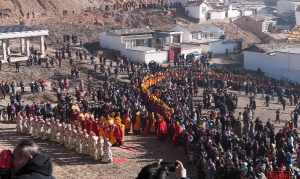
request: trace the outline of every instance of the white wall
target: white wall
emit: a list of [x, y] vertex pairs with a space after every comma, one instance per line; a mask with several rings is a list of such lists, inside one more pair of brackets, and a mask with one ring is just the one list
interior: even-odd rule
[[168, 58], [168, 52], [166, 51], [158, 51], [152, 52], [142, 51], [131, 49], [126, 49], [126, 51], [124, 51], [123, 55], [127, 56], [129, 59], [129, 60], [140, 63], [144, 63], [148, 64], [153, 61], [160, 64], [167, 62]]
[[267, 55], [269, 54], [255, 52], [245, 51], [244, 54], [244, 68], [251, 70], [256, 70], [259, 68], [269, 76], [278, 79], [286, 79], [297, 82], [300, 82], [300, 63], [299, 58], [300, 60], [300, 54], [279, 53], [274, 53], [271, 55]]
[[170, 4], [179, 3], [183, 6], [188, 2], [191, 0], [168, 0], [169, 5]]
[[216, 20], [225, 19], [226, 17], [226, 12], [224, 11], [213, 11], [209, 12], [210, 14], [210, 19], [212, 20]]
[[211, 42], [209, 45], [208, 51], [213, 53], [214, 54], [226, 54], [226, 50], [228, 50], [228, 53], [233, 53], [236, 48], [238, 47], [238, 43], [232, 42], [228, 43], [230, 42], [223, 43], [225, 42], [222, 40], [215, 42]]
[[145, 56], [145, 60], [146, 64], [148, 64], [152, 61], [156, 61], [155, 62], [160, 64], [164, 63], [168, 61], [168, 52], [166, 51], [158, 51], [156, 52], [150, 53], [146, 53]]
[[251, 10], [244, 10], [246, 11], [242, 11], [242, 15], [245, 16], [252, 16], [253, 15], [253, 11]]
[[228, 13], [228, 18], [235, 18], [241, 16], [241, 12], [238, 10], [233, 9], [229, 9], [227, 13]]
[[198, 6], [188, 6], [184, 9], [186, 10], [188, 16], [196, 19], [200, 19], [200, 7]]
[[191, 42], [192, 40], [192, 34], [186, 29], [180, 26], [177, 26], [173, 28], [172, 27], [171, 31], [179, 32], [183, 32], [182, 35], [182, 41], [185, 42]]
[[[201, 5], [193, 6], [189, 6], [185, 7], [185, 11], [186, 11], [188, 16], [199, 20], [202, 21], [206, 21], [207, 19], [207, 11], [211, 10], [211, 9], [207, 4], [203, 3]], [[205, 8], [205, 12], [204, 10]]]
[[295, 11], [296, 23], [297, 26], [300, 26], [300, 11]]
[[280, 0], [277, 3], [277, 7], [279, 15], [280, 14], [293, 13], [295, 10], [295, 4], [294, 6], [293, 2], [291, 2], [288, 0]]
[[104, 48], [115, 50], [121, 51], [125, 48], [121, 43], [121, 38], [118, 36], [114, 36], [110, 35], [105, 32], [104, 32], [100, 34], [100, 45], [103, 49]]
[[262, 24], [262, 32], [269, 32], [270, 29], [269, 28], [270, 26], [274, 26], [272, 27], [276, 26], [277, 22], [272, 20], [265, 20]]
[[183, 56], [186, 57], [186, 55], [191, 54], [189, 53], [197, 52], [201, 54], [202, 54], [202, 50], [199, 46], [199, 48], [182, 49], [181, 51], [181, 55], [185, 55]]
[[141, 53], [141, 51], [131, 50], [132, 49], [127, 49], [121, 54], [123, 55], [127, 57], [128, 57], [128, 59], [134, 62], [143, 63], [145, 63], [144, 53]]

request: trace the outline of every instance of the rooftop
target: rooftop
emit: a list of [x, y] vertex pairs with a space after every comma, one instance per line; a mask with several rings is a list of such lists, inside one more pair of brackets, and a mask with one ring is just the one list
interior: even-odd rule
[[288, 33], [266, 33], [275, 40], [281, 40], [288, 39]]
[[224, 31], [220, 28], [215, 25], [211, 24], [189, 24], [191, 25], [184, 26], [178, 25], [180, 26], [187, 29], [192, 32], [200, 32], [215, 33], [224, 33]]
[[231, 5], [235, 8], [246, 10], [255, 9], [260, 9], [266, 7], [266, 5], [261, 1], [242, 1], [238, 0], [237, 2], [232, 2]]
[[47, 36], [49, 35], [49, 31], [45, 29], [38, 28], [25, 26], [20, 25], [17, 25], [13, 26], [0, 26], [0, 40], [5, 39], [23, 38], [32, 37], [43, 36]]
[[288, 0], [291, 2], [297, 5], [299, 5], [300, 4], [300, 0]]
[[127, 48], [130, 50], [136, 51], [151, 52], [155, 52], [156, 50], [156, 49], [152, 47], [140, 46], [135, 46], [137, 47]]
[[121, 29], [113, 30], [109, 31], [109, 33], [120, 36], [136, 35], [139, 35], [153, 33], [154, 31], [149, 28], [133, 28], [131, 29]]
[[202, 1], [190, 1], [186, 3], [186, 6], [198, 6], [202, 4], [203, 3], [205, 2]]
[[21, 32], [36, 31], [42, 30], [44, 29], [40, 29], [26, 26], [18, 25], [14, 25], [16, 26], [0, 26], [0, 33], [10, 33]]
[[282, 43], [274, 43], [270, 44], [257, 44], [247, 50], [250, 51], [256, 51], [264, 53], [274, 53], [279, 52], [283, 53], [300, 54], [300, 44], [296, 44]]
[[236, 20], [241, 19], [245, 21], [249, 21], [250, 20], [258, 22], [264, 21], [277, 20], [278, 18], [274, 16], [241, 16], [237, 18], [238, 19]]
[[255, 20], [255, 21], [259, 21], [270, 20], [276, 18], [275, 16], [268, 16], [261, 15], [257, 16], [247, 16], [249, 17]]

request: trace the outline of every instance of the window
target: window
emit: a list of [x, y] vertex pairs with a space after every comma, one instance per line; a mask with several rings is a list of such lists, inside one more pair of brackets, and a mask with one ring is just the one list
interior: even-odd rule
[[132, 48], [132, 41], [130, 40], [125, 40], [125, 47], [128, 48]]
[[136, 42], [136, 46], [145, 46], [145, 42], [144, 39], [137, 39]]
[[198, 34], [197, 33], [193, 33], [192, 35], [192, 39], [198, 39]]
[[173, 43], [180, 43], [180, 35], [174, 35], [173, 38]]

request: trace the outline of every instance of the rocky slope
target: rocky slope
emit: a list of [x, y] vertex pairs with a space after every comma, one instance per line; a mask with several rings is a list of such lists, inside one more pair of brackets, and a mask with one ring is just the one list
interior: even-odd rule
[[28, 13], [32, 14], [33, 13], [37, 16], [49, 15], [56, 14], [62, 14], [64, 10], [65, 11], [68, 11], [78, 13], [88, 8], [99, 8], [103, 5], [108, 3], [111, 1], [101, 0], [0, 0], [0, 10], [6, 10], [8, 9], [12, 12], [8, 14], [11, 16], [22, 17], [26, 17]]

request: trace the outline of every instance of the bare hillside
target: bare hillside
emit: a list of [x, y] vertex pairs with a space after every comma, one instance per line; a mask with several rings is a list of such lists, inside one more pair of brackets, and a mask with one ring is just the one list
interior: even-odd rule
[[61, 14], [65, 11], [73, 12], [75, 13], [79, 13], [84, 10], [88, 8], [101, 8], [101, 6], [111, 2], [110, 1], [104, 0], [0, 0], [0, 10], [4, 10], [7, 9], [11, 10], [12, 14], [8, 14], [11, 16], [24, 17], [28, 15], [26, 14], [30, 14], [34, 13], [37, 16], [48, 15], [57, 14]]
[[[51, 33], [49, 37], [52, 38], [55, 44], [57, 38], [61, 38], [61, 34], [77, 34], [85, 41], [98, 40], [99, 32], [113, 28], [139, 27], [150, 26], [156, 26], [160, 27], [164, 25], [172, 24], [175, 22], [175, 18], [168, 13], [170, 12], [160, 9], [152, 10], [130, 9], [130, 10], [122, 8], [121, 3], [126, 1], [120, 0], [0, 0], [0, 25], [9, 25], [22, 24], [32, 26], [43, 26], [48, 28]], [[112, 7], [119, 7], [115, 9]]]
[[[32, 26], [42, 26], [48, 28], [50, 31], [49, 39], [53, 44], [57, 44], [57, 39], [61, 39], [62, 35], [67, 34], [77, 34], [83, 42], [92, 41], [98, 41], [99, 33], [108, 29], [117, 28], [131, 28], [144, 27], [146, 26], [164, 28], [167, 26], [171, 26], [177, 22], [183, 22], [187, 24], [191, 23], [188, 18], [183, 17], [179, 10], [176, 16], [172, 10], [166, 10], [162, 8], [151, 9], [139, 8], [141, 4], [136, 4], [129, 8], [121, 3], [128, 3], [130, 0], [0, 0], [0, 25], [11, 25], [22, 24]], [[220, 23], [219, 26], [225, 30], [229, 39], [244, 38], [246, 45], [260, 41], [255, 35], [242, 30], [239, 28], [230, 24]], [[159, 2], [159, 0], [138, 0], [137, 3], [148, 2]]]

